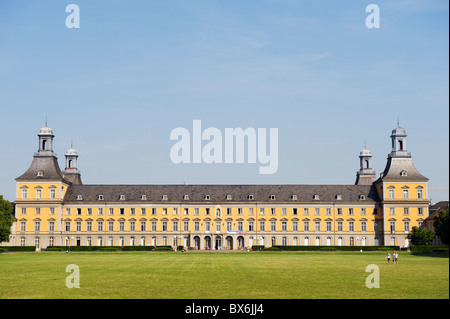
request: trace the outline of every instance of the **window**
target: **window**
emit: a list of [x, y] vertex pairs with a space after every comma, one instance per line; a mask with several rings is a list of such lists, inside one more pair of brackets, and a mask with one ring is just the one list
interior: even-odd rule
[[254, 230], [254, 223], [253, 221], [249, 221], [248, 224], [248, 230], [249, 232], [253, 232]]
[[189, 200], [189, 195], [184, 195], [184, 200]]
[[320, 208], [315, 208], [314, 211], [315, 216], [316, 215], [320, 215]]
[[36, 200], [41, 200], [42, 198], [42, 189], [38, 188], [37, 190], [36, 188]]
[[205, 224], [205, 232], [208, 233], [211, 231], [211, 225], [210, 221], [206, 221]]
[[146, 195], [142, 195], [141, 198], [141, 200], [147, 200], [147, 196]]
[[342, 232], [343, 230], [343, 223], [342, 221], [338, 221], [337, 224], [337, 230], [338, 232]]
[[38, 171], [37, 173], [37, 177], [43, 177], [44, 175], [42, 171]]
[[20, 230], [21, 232], [25, 232], [26, 230], [26, 221], [21, 221], [20, 224]]
[[239, 208], [238, 207], [237, 212], [238, 215], [242, 215], [243, 213], [243, 208]]
[[183, 207], [183, 213], [184, 215], [188, 215], [189, 213], [189, 208], [185, 207], [184, 209]]
[[55, 225], [54, 221], [49, 221], [49, 232], [54, 232], [55, 230], [54, 224]]
[[297, 221], [293, 221], [292, 228], [293, 226], [293, 232], [298, 232], [298, 222]]
[[315, 232], [320, 232], [320, 221], [315, 221]]
[[303, 208], [303, 215], [309, 215], [309, 208]]
[[28, 195], [28, 189], [26, 188], [22, 188], [21, 191], [22, 199], [27, 199]]
[[327, 232], [331, 232], [332, 230], [332, 222], [330, 221], [326, 221], [326, 230]]
[[418, 215], [423, 215], [423, 208], [420, 208], [419, 206], [418, 211]]
[[98, 200], [104, 200], [104, 196], [102, 195], [98, 195]]
[[341, 208], [337, 208], [337, 215], [342, 215], [343, 213], [343, 209]]
[[210, 200], [210, 195], [205, 195], [204, 199], [206, 200]]
[[265, 221], [260, 221], [259, 224], [259, 231], [261, 232], [265, 232]]
[[125, 209], [124, 208], [120, 208], [119, 213], [120, 215], [124, 215], [125, 213]]
[[178, 221], [173, 221], [172, 224], [172, 231], [174, 232], [178, 232]]
[[232, 196], [231, 195], [227, 195], [226, 198], [228, 200], [232, 200]]
[[367, 230], [367, 225], [366, 221], [361, 221], [361, 232], [366, 232]]
[[194, 215], [199, 215], [199, 208], [194, 208]]
[[86, 231], [88, 232], [92, 232], [92, 221], [87, 221], [86, 224]]
[[319, 195], [315, 194], [314, 196], [313, 194], [313, 200], [320, 200], [320, 199]]
[[374, 225], [374, 232], [379, 232], [379, 222], [380, 221], [376, 220], [373, 225]]
[[396, 225], [395, 226], [395, 221], [390, 221], [390, 231], [391, 233], [395, 233]]
[[297, 215], [298, 213], [298, 209], [297, 208], [293, 208], [293, 212], [292, 210], [293, 214], [293, 215]]
[[407, 171], [403, 170], [400, 172], [400, 175], [404, 177], [407, 176]]
[[114, 230], [114, 221], [109, 221], [108, 224], [108, 230], [109, 232], [113, 232]]
[[388, 191], [388, 199], [390, 200], [394, 200], [395, 198], [395, 189], [393, 188], [389, 188]]
[[49, 213], [50, 215], [54, 215], [55, 213], [55, 208], [54, 207], [50, 207], [49, 209]]
[[349, 232], [354, 232], [354, 221], [349, 221], [349, 226], [348, 224], [349, 228]]
[[151, 230], [152, 232], [156, 232], [157, 230], [157, 221], [152, 221], [151, 224]]
[[276, 230], [276, 221], [271, 221], [270, 224], [270, 228], [272, 232], [275, 232]]
[[359, 198], [359, 200], [365, 200], [365, 198], [366, 200], [365, 195], [360, 195]]
[[391, 215], [395, 215], [395, 208], [391, 207], [390, 209], [389, 207], [389, 214]]
[[125, 195], [120, 195], [120, 199], [121, 201], [125, 200]]
[[232, 209], [231, 208], [227, 208], [226, 210], [226, 214], [228, 215], [232, 215]]
[[252, 195], [248, 195], [248, 199], [251, 200], [255, 199], [254, 198], [254, 196]]
[[200, 230], [200, 222], [198, 221], [194, 221], [194, 230], [195, 232], [199, 232]]
[[270, 195], [270, 200], [275, 200], [275, 195]]
[[287, 231], [287, 222], [286, 221], [282, 221], [281, 227], [282, 225], [282, 231], [285, 232]]
[[77, 199], [78, 201], [82, 201], [83, 199], [82, 195], [77, 195]]
[[35, 221], [35, 225], [34, 230], [36, 232], [40, 232], [40, 224], [41, 226], [40, 221]]
[[168, 200], [168, 195], [162, 195], [162, 200]]
[[54, 188], [50, 188], [50, 199], [55, 199], [56, 197], [56, 189]]
[[81, 215], [82, 213], [82, 209], [81, 208], [77, 208], [76, 211], [76, 215]]
[[309, 221], [304, 221], [303, 224], [303, 231], [305, 232], [309, 232]]
[[40, 207], [36, 207], [35, 209], [35, 213], [36, 215], [40, 215], [41, 211], [41, 208]]
[[409, 198], [409, 190], [407, 189], [403, 189], [402, 193], [403, 195], [403, 200], [408, 200]]
[[271, 215], [276, 215], [276, 209], [274, 208], [269, 209], [271, 210]]
[[265, 208], [261, 207], [260, 206], [259, 213], [260, 215], [264, 215], [265, 213]]
[[286, 208], [282, 208], [282, 213], [280, 214], [285, 215], [287, 214], [287, 209]]
[[216, 222], [215, 226], [216, 224], [216, 232], [219, 233], [221, 232], [221, 222], [219, 221], [220, 222]]
[[66, 232], [70, 232], [70, 221], [65, 221], [65, 230]]
[[342, 195], [336, 195], [336, 200], [342, 200]]
[[21, 208], [21, 213], [22, 215], [26, 215], [26, 208]]
[[[173, 208], [173, 215], [178, 215], [178, 208], [174, 207], [176, 208]], [[167, 210], [165, 214], [166, 216], [167, 214]], [[163, 210], [163, 214], [164, 216], [164, 212]]]
[[183, 231], [187, 232], [188, 230], [189, 232], [189, 221], [184, 221], [183, 224]]
[[135, 226], [135, 221], [130, 221], [130, 232], [135, 232], [136, 231]]
[[135, 215], [135, 208], [130, 208], [130, 215]]
[[146, 230], [146, 221], [140, 221], [140, 230], [141, 232], [145, 232]]
[[146, 208], [144, 207], [142, 208], [141, 209], [141, 213], [140, 214], [142, 215], [146, 215]]
[[297, 200], [297, 195], [292, 195], [291, 199], [292, 197], [292, 200]]
[[406, 207], [402, 210], [404, 211], [404, 215], [409, 215], [409, 208]]
[[248, 210], [248, 214], [250, 215], [254, 215], [254, 208], [252, 207], [251, 206]]
[[98, 221], [97, 224], [97, 230], [98, 232], [102, 232], [103, 230], [103, 221]]
[[114, 213], [114, 208], [109, 208], [109, 215], [113, 215]]
[[410, 222], [408, 221], [404, 221], [404, 231], [405, 233], [409, 233], [410, 229]]
[[354, 215], [354, 209], [353, 208], [349, 208], [349, 215]]
[[422, 200], [423, 198], [423, 189], [418, 188], [417, 191], [417, 198], [418, 200]]
[[205, 215], [210, 215], [210, 208], [205, 208]]
[[76, 221], [76, 230], [77, 232], [81, 232], [81, 229], [82, 225], [81, 221]]
[[123, 221], [119, 221], [119, 230], [120, 232], [124, 232], [125, 230], [125, 222]]
[[326, 215], [331, 215], [331, 208], [326, 208]]
[[361, 208], [361, 215], [366, 215], [366, 208]]
[[240, 231], [243, 231], [243, 222], [242, 221], [238, 221], [237, 225], [238, 229], [236, 230]]

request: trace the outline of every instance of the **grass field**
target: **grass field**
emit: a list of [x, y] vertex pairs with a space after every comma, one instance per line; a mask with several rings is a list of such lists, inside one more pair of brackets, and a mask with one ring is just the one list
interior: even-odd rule
[[[384, 252], [255, 252], [251, 253], [241, 252], [232, 253], [198, 252], [133, 252], [75, 253], [46, 252], [42, 253], [0, 253], [0, 299], [78, 298], [198, 299], [288, 299], [331, 298], [336, 299], [365, 298], [390, 299], [394, 298], [449, 299], [449, 258], [429, 255], [413, 255], [409, 253], [400, 253], [398, 264], [387, 264]], [[366, 288], [366, 266], [370, 264], [378, 265], [380, 272], [380, 288]], [[80, 271], [80, 288], [66, 288], [66, 266], [70, 264], [76, 264]]]

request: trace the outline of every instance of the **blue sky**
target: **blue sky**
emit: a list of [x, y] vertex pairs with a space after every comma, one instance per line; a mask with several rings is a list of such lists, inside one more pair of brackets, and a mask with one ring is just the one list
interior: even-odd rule
[[[15, 179], [27, 169], [38, 146], [37, 133], [47, 119], [55, 134], [55, 151], [63, 168], [65, 153], [72, 141], [80, 156], [78, 164], [85, 184], [283, 184], [353, 184], [359, 167], [359, 151], [366, 145], [373, 153], [373, 167], [378, 175], [383, 171], [391, 145], [389, 137], [399, 118], [408, 135], [407, 147], [418, 170], [430, 179], [429, 187], [449, 187], [449, 142], [448, 138], [449, 100], [448, 0], [361, 1], [265, 0], [241, 1], [220, 0], [114, 1], [24, 1], [2, 0], [0, 4], [0, 106], [2, 146], [0, 153], [0, 193], [12, 201], [15, 195]], [[260, 176], [257, 164], [173, 164], [168, 154], [175, 141], [168, 139], [173, 128], [184, 127], [191, 131], [194, 119], [200, 119], [204, 128], [279, 128], [279, 162], [277, 174]], [[68, 29], [65, 25], [66, 16], [65, 7], [72, 2], [80, 7], [80, 29]], [[380, 7], [380, 29], [367, 29], [365, 7], [372, 2]], [[449, 191], [431, 191], [432, 201], [448, 200]]]

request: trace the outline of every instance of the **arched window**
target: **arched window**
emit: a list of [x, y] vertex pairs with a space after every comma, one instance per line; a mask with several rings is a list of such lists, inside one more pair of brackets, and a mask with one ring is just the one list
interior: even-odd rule
[[398, 141], [399, 146], [399, 150], [402, 151], [403, 149], [403, 141], [401, 140]]
[[367, 160], [365, 160], [365, 164], [366, 168], [369, 168], [369, 161]]

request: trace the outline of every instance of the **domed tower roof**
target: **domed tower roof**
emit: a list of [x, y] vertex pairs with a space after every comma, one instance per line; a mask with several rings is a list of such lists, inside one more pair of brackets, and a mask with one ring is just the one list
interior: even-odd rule
[[69, 155], [76, 156], [78, 155], [76, 150], [75, 149], [71, 147], [72, 148], [70, 148], [67, 150], [65, 155], [67, 156]]
[[40, 135], [53, 135], [53, 132], [51, 128], [49, 128], [46, 124], [44, 127], [40, 129], [39, 134]]
[[399, 126], [396, 127], [396, 128], [392, 130], [391, 138], [393, 136], [406, 136], [406, 132], [405, 129]]

